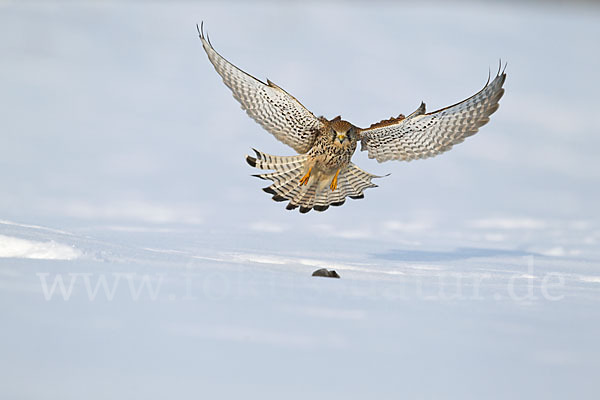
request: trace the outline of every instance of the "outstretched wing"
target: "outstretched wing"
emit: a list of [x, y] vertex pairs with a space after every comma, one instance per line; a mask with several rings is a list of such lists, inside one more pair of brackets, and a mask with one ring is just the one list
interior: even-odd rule
[[402, 160], [407, 161], [424, 158], [432, 157], [448, 150], [454, 145], [460, 143], [467, 137], [476, 133], [480, 127], [487, 123], [491, 114], [495, 112], [499, 107], [498, 103], [504, 92], [503, 85], [507, 75], [499, 70], [497, 75], [491, 83], [488, 81], [482, 90], [468, 99], [451, 106], [426, 114], [424, 103], [413, 113], [406, 118], [402, 116], [378, 123], [360, 131], [361, 139], [361, 150], [368, 150], [368, 158], [375, 158], [379, 162], [391, 160]]
[[204, 34], [203, 30], [199, 29], [200, 39], [209, 59], [218, 73], [222, 77], [223, 81], [231, 90], [235, 99], [239, 101], [242, 107], [247, 113], [251, 117], [279, 140], [291, 147], [299, 153], [306, 153], [312, 147], [317, 132], [324, 124], [308, 110], [296, 99], [281, 88], [268, 80], [266, 84], [234, 66], [216, 52]]

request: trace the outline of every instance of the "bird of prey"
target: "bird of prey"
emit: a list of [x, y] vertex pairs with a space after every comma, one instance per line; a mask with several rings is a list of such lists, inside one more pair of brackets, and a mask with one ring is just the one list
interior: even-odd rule
[[367, 173], [350, 161], [360, 141], [362, 151], [368, 151], [368, 157], [381, 162], [392, 160], [408, 161], [436, 156], [477, 132], [479, 128], [488, 122], [490, 115], [498, 109], [506, 74], [500, 67], [491, 83], [489, 78], [484, 88], [472, 96], [460, 102], [433, 112], [426, 112], [424, 102], [411, 114], [377, 122], [366, 128], [359, 128], [338, 116], [330, 120], [316, 116], [302, 105], [297, 99], [269, 80], [265, 83], [236, 67], [216, 52], [202, 28], [197, 30], [204, 49], [215, 69], [246, 113], [277, 139], [293, 148], [299, 154], [291, 156], [275, 156], [255, 150], [255, 157], [247, 156], [246, 160], [253, 167], [270, 171], [253, 176], [274, 182], [262, 190], [272, 195], [274, 201], [288, 201], [287, 210], [298, 209], [302, 214], [311, 210], [324, 211], [330, 206], [341, 206], [346, 198], [363, 199], [365, 189], [378, 186], [371, 179], [382, 177]]

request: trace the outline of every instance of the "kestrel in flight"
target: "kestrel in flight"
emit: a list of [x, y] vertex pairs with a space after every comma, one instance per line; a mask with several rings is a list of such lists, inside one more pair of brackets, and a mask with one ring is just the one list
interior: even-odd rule
[[274, 182], [264, 189], [276, 201], [288, 201], [287, 210], [298, 209], [302, 214], [311, 210], [324, 211], [330, 206], [341, 206], [347, 197], [358, 199], [363, 198], [365, 189], [378, 186], [372, 183], [372, 179], [381, 177], [363, 171], [350, 161], [360, 140], [362, 151], [367, 150], [369, 158], [374, 158], [379, 162], [394, 160], [408, 161], [436, 156], [476, 133], [499, 107], [498, 103], [504, 92], [503, 85], [507, 74], [500, 70], [491, 82], [489, 78], [483, 89], [469, 98], [451, 106], [427, 113], [423, 102], [414, 112], [407, 116], [402, 115], [373, 124], [367, 128], [360, 128], [338, 117], [329, 120], [323, 117], [317, 117], [303, 106], [297, 99], [269, 80], [265, 83], [239, 69], [217, 53], [202, 29], [197, 29], [204, 49], [216, 70], [248, 115], [279, 140], [293, 148], [299, 154], [292, 156], [274, 156], [255, 150], [256, 157], [246, 156], [247, 162], [253, 167], [274, 172], [262, 173], [254, 176]]

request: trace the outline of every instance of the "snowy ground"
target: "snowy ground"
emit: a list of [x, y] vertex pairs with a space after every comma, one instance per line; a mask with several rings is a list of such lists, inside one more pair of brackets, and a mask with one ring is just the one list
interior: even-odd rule
[[[207, 398], [291, 398], [598, 399], [600, 358], [600, 216], [597, 205], [600, 192], [599, 127], [598, 120], [600, 8], [463, 4], [343, 6], [339, 3], [298, 5], [181, 2], [176, 4], [90, 3], [83, 5], [10, 3], [0, 4], [0, 167], [0, 394], [6, 399]], [[362, 199], [324, 213], [294, 214], [268, 198], [242, 158], [253, 147], [274, 154], [292, 154], [241, 112], [203, 54], [194, 26], [202, 19], [217, 50], [249, 72], [281, 85], [317, 114], [343, 117], [360, 126], [415, 109], [423, 99], [433, 111], [477, 92], [500, 57], [508, 62], [506, 92], [498, 111], [480, 133], [440, 157], [422, 162], [378, 164], [359, 153], [353, 161], [370, 173], [390, 174]], [[324, 267], [336, 269], [342, 279], [311, 278], [312, 271]]]

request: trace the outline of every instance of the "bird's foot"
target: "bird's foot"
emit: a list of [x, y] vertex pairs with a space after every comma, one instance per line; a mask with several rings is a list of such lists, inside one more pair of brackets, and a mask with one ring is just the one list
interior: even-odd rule
[[339, 169], [338, 169], [330, 185], [330, 187], [331, 191], [335, 191], [337, 189], [338, 175], [340, 171]]
[[306, 185], [308, 183], [310, 176], [312, 168], [311, 166], [308, 171], [300, 180], [300, 185]]

